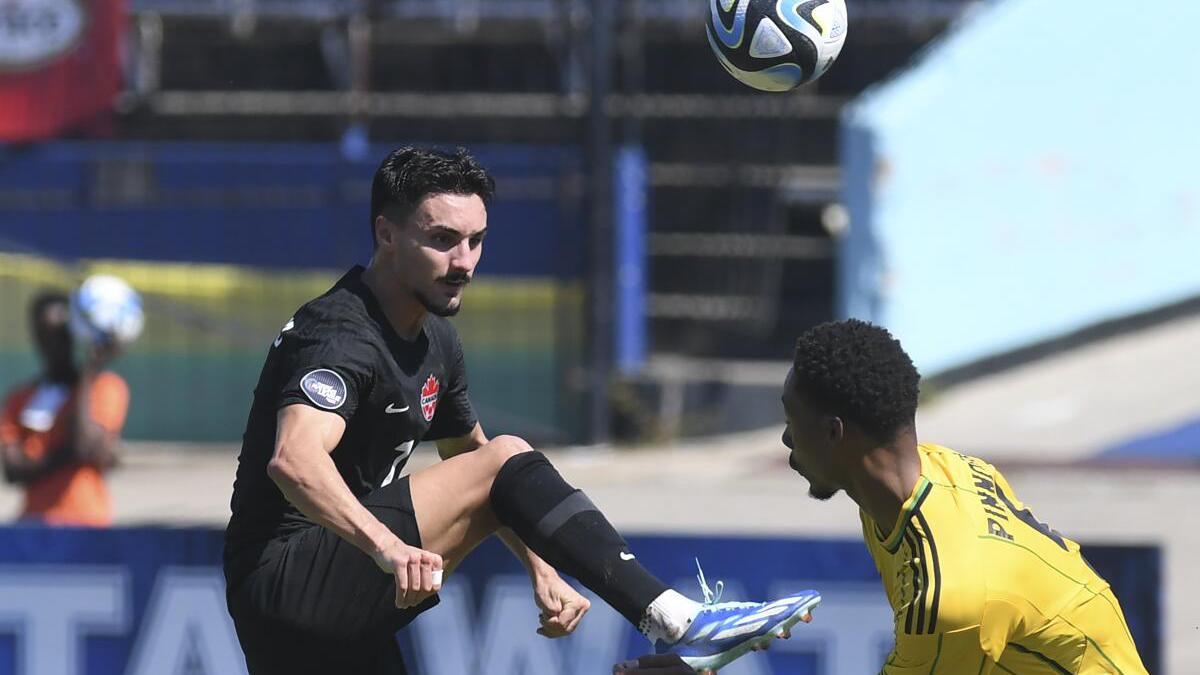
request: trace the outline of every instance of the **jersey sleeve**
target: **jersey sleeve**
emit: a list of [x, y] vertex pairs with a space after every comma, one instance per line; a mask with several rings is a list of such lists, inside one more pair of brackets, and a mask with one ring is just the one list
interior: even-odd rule
[[361, 401], [369, 395], [375, 371], [376, 348], [349, 329], [307, 332], [290, 332], [274, 349], [278, 349], [280, 387], [277, 408], [298, 403], [334, 413], [348, 420], [354, 415]]
[[89, 412], [95, 423], [109, 433], [115, 435], [120, 434], [127, 416], [130, 397], [127, 384], [118, 374], [110, 372], [103, 372], [98, 375], [92, 386]]
[[439, 402], [435, 415], [426, 437], [430, 440], [461, 437], [471, 433], [478, 421], [468, 394], [468, 383], [463, 350], [461, 341], [455, 333], [452, 337], [452, 348], [446, 371], [447, 383], [446, 392]]

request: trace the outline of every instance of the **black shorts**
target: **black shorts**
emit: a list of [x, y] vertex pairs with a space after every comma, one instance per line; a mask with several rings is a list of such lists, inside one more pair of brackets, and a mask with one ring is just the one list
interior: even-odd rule
[[[391, 675], [406, 673], [394, 633], [412, 621], [417, 615], [437, 604], [436, 596], [416, 607], [403, 610], [395, 608], [395, 577], [380, 570], [372, 558], [324, 527], [313, 525], [265, 543], [251, 572], [241, 579], [231, 579], [227, 591], [229, 608], [246, 658], [250, 675], [297, 675], [304, 674]], [[362, 504], [405, 543], [419, 547], [421, 543], [409, 488], [407, 475], [367, 495]]]

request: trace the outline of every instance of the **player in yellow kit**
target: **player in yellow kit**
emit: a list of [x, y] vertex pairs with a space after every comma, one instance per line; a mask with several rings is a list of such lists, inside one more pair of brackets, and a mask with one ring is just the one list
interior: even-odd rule
[[[788, 424], [782, 440], [791, 449], [790, 466], [809, 481], [811, 496], [824, 501], [843, 489], [859, 505], [864, 538], [880, 573], [894, 614], [896, 644], [880, 675], [1047, 675], [1146, 674], [1116, 598], [1079, 552], [1079, 546], [1034, 518], [1001, 474], [987, 462], [939, 446], [918, 443], [915, 427], [919, 374], [898, 342], [884, 329], [852, 319], [818, 326], [800, 337], [782, 398]], [[614, 668], [625, 675], [680, 675], [695, 672], [671, 656], [650, 656]]]
[[812, 497], [826, 500], [842, 489], [859, 505], [864, 537], [880, 573], [895, 616], [896, 647], [880, 671], [885, 675], [1010, 673], [1021, 675], [1060, 674], [1145, 673], [1116, 597], [1080, 554], [1079, 546], [1034, 518], [999, 472], [987, 462], [939, 446], [918, 443], [915, 427], [919, 374], [898, 342], [886, 330], [858, 320], [822, 324], [800, 337], [782, 397], [788, 423], [784, 435], [792, 468], [808, 480]]

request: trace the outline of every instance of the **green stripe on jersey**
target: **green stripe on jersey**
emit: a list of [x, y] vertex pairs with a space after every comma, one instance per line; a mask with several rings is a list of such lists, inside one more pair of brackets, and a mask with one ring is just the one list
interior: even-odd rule
[[898, 549], [909, 522], [914, 512], [918, 509], [932, 487], [930, 481], [922, 475], [913, 491], [913, 492], [901, 507], [901, 513], [897, 523], [889, 537], [883, 543], [883, 547], [890, 553], [894, 554]]

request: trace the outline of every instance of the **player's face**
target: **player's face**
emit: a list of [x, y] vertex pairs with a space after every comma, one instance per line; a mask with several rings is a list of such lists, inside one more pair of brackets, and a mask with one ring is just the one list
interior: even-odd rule
[[459, 311], [465, 286], [470, 283], [481, 256], [487, 221], [486, 207], [478, 195], [436, 194], [425, 197], [405, 224], [389, 223], [380, 237], [380, 244], [393, 258], [393, 269], [401, 285], [407, 288], [428, 311], [439, 316], [452, 316]]
[[837, 443], [840, 439], [840, 421], [813, 408], [798, 395], [794, 386], [794, 373], [789, 369], [782, 399], [787, 421], [782, 441], [790, 450], [789, 466], [809, 482], [809, 494], [814, 498], [822, 500], [830, 499], [841, 489], [835, 477], [836, 471], [834, 464]]

